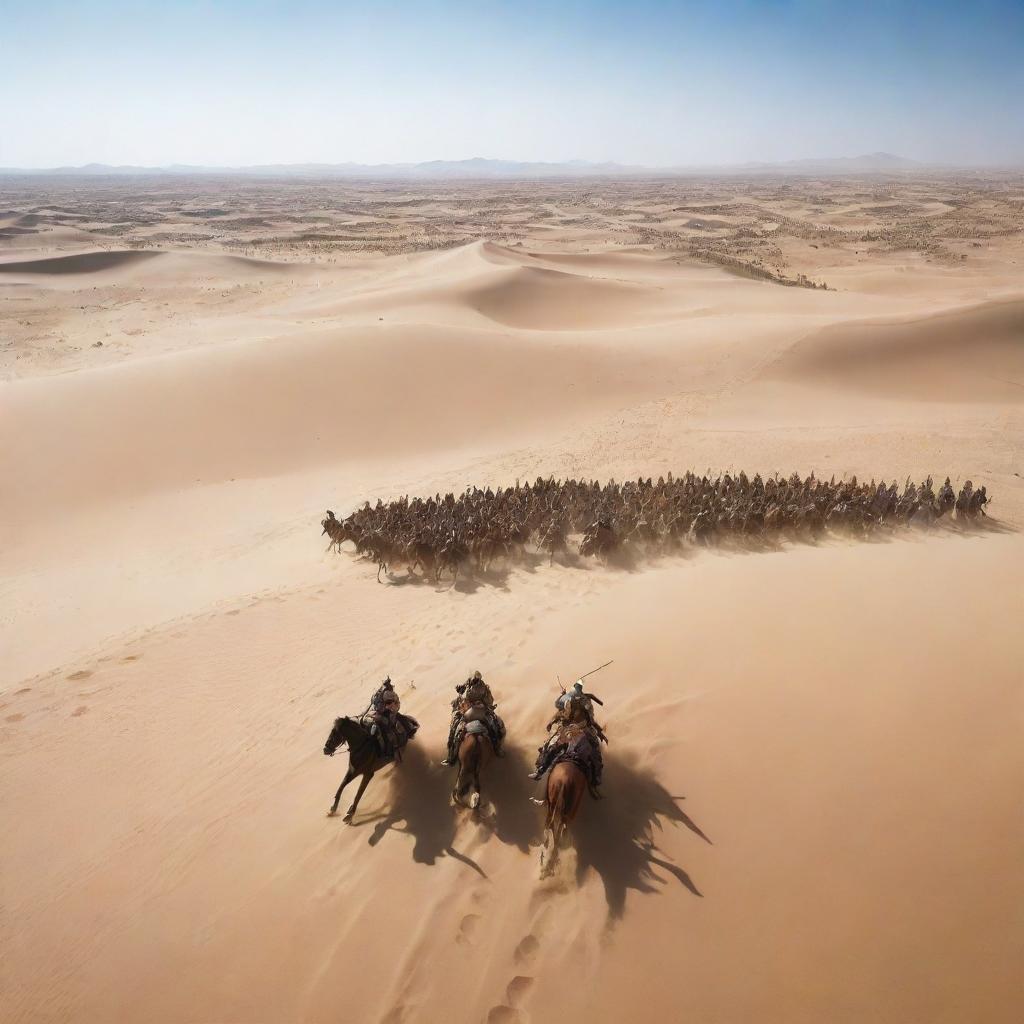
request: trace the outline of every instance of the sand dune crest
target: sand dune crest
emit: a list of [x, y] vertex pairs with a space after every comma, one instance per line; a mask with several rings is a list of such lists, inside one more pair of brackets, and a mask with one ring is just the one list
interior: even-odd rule
[[767, 372], [767, 376], [871, 391], [887, 395], [946, 402], [1024, 402], [1024, 301], [984, 304], [960, 311], [911, 320], [853, 323], [829, 327], [795, 346]]
[[70, 255], [12, 262], [0, 262], [0, 273], [23, 275], [80, 275], [92, 274], [140, 264], [161, 256], [160, 252], [144, 250], [116, 250], [114, 251], [96, 251]]

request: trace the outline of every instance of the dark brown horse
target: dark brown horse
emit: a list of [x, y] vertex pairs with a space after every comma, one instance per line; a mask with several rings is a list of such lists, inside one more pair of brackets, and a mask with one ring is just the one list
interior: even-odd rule
[[459, 770], [452, 796], [453, 802], [458, 805], [466, 806], [475, 812], [479, 809], [481, 797], [481, 772], [494, 753], [492, 742], [487, 732], [471, 732], [467, 730], [458, 748], [458, 758]]
[[567, 829], [576, 817], [588, 788], [587, 780], [582, 770], [572, 761], [557, 761], [547, 776], [546, 802], [547, 810], [541, 856], [541, 878], [549, 877], [555, 869], [559, 850], [565, 843]]
[[323, 749], [326, 756], [333, 756], [341, 744], [347, 744], [349, 751], [349, 767], [336, 793], [328, 816], [336, 815], [341, 795], [346, 786], [357, 776], [363, 777], [352, 804], [345, 813], [343, 820], [350, 823], [363, 793], [376, 772], [394, 760], [393, 756], [386, 757], [381, 755], [376, 741], [368, 729], [355, 719], [342, 717], [336, 719]]

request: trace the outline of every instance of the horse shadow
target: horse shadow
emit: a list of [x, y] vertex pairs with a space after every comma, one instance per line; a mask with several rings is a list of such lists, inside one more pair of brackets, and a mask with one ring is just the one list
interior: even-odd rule
[[689, 874], [658, 848], [656, 839], [667, 823], [675, 827], [683, 825], [710, 845], [711, 840], [679, 805], [683, 798], [671, 795], [651, 773], [640, 768], [633, 759], [619, 755], [607, 757], [602, 788], [604, 799], [598, 802], [588, 801], [572, 828], [577, 856], [578, 882], [591, 869], [602, 879], [611, 923], [623, 917], [628, 890], [651, 894], [663, 891], [671, 876], [695, 896], [703, 896]]
[[487, 767], [482, 779], [483, 801], [494, 806], [494, 813], [481, 817], [480, 824], [491, 831], [496, 839], [527, 854], [541, 840], [543, 828], [542, 813], [538, 807], [530, 802], [530, 797], [543, 798], [544, 786], [526, 778], [534, 766], [532, 757], [523, 749], [506, 744], [503, 757], [492, 761]]
[[444, 855], [466, 864], [484, 878], [488, 877], [477, 863], [454, 847], [457, 821], [449, 802], [453, 778], [450, 770], [430, 761], [424, 749], [414, 742], [403, 751], [403, 763], [393, 767], [390, 777], [390, 790], [385, 811], [376, 819], [368, 842], [371, 847], [376, 846], [390, 830], [411, 836], [413, 840], [412, 858], [417, 863], [433, 865]]

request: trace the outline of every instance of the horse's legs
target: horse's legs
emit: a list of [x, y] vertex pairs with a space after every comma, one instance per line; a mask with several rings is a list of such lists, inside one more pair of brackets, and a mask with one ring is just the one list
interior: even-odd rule
[[352, 804], [346, 813], [343, 820], [347, 822], [351, 822], [360, 800], [367, 787], [368, 784], [373, 775], [373, 771], [364, 773], [362, 780]]
[[474, 791], [470, 797], [469, 803], [472, 810], [477, 811], [481, 805], [482, 797], [480, 768], [482, 757], [481, 755], [475, 763], [473, 773], [473, 783]]
[[356, 774], [352, 767], [350, 766], [337, 791], [329, 813], [332, 816], [336, 814], [342, 792], [347, 785], [354, 779]]
[[552, 826], [545, 827], [540, 857], [540, 879], [545, 879], [553, 873], [557, 859], [558, 851], [558, 843]]

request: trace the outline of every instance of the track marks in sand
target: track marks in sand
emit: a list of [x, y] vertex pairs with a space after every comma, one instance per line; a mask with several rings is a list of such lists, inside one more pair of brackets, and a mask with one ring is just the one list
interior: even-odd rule
[[533, 914], [530, 929], [519, 941], [512, 952], [512, 964], [517, 971], [505, 985], [502, 1002], [491, 1007], [486, 1018], [487, 1024], [519, 1024], [529, 1019], [525, 1006], [536, 980], [532, 974], [525, 973], [541, 962], [542, 940], [549, 932], [549, 922], [552, 911], [550, 906], [544, 904]]
[[523, 966], [530, 966], [536, 961], [538, 952], [540, 948], [540, 942], [534, 934], [530, 933], [523, 937], [517, 945], [513, 955], [515, 964]]
[[482, 918], [479, 914], [471, 913], [466, 915], [461, 919], [456, 936], [456, 942], [462, 944], [474, 945], [473, 940], [480, 926]]

